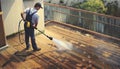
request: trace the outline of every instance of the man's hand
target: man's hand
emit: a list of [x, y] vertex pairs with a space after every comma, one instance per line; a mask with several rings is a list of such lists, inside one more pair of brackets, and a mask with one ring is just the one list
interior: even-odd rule
[[32, 26], [34, 27], [32, 28], [36, 28], [36, 25], [34, 23]]
[[22, 20], [25, 22], [27, 22], [27, 20]]

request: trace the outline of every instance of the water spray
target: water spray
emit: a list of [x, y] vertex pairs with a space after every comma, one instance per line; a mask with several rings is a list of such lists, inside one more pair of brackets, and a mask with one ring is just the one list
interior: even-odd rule
[[54, 38], [47, 35], [43, 32], [41, 31], [37, 28], [34, 28], [37, 30], [48, 38], [54, 42], [56, 46], [60, 51], [67, 50], [72, 50], [73, 47], [72, 44], [66, 41], [62, 41]]

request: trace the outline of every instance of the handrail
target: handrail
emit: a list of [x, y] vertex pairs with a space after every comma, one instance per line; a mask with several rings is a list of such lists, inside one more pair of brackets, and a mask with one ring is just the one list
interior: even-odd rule
[[62, 8], [70, 9], [71, 10], [84, 12], [89, 13], [93, 13], [91, 14], [102, 16], [114, 19], [116, 19], [120, 20], [120, 17], [111, 16], [111, 15], [102, 14], [95, 12], [88, 11], [86, 10], [78, 9], [66, 6], [59, 5], [50, 3], [44, 2], [44, 4], [52, 6], [54, 6]]
[[[82, 17], [78, 17], [80, 16], [70, 14], [56, 10], [53, 10], [53, 12], [56, 12], [68, 15], [81, 18], [88, 20], [94, 21], [97, 22], [101, 22], [103, 24], [108, 24], [107, 22], [103, 22], [98, 20], [93, 20], [88, 18]], [[120, 26], [112, 24], [110, 24], [108, 25], [112, 25], [110, 26], [120, 27]]]
[[[119, 24], [120, 18], [118, 17], [112, 16], [98, 13], [84, 10], [74, 8], [70, 7], [63, 6], [55, 4], [47, 3], [45, 3], [45, 10], [46, 8], [45, 16], [47, 16], [46, 20], [55, 20], [60, 22], [69, 23], [74, 25], [80, 27], [90, 30], [100, 33], [107, 35], [109, 35], [115, 37], [120, 38], [120, 36], [117, 34], [120, 34], [119, 29], [120, 31], [120, 22]], [[58, 18], [57, 16], [57, 18], [55, 17], [56, 14], [61, 17]], [[67, 10], [64, 10], [65, 9]], [[51, 13], [48, 13], [49, 12]]]

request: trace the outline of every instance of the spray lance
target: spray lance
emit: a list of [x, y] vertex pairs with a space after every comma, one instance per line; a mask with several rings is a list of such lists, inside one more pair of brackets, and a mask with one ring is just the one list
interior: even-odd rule
[[53, 40], [53, 37], [51, 37], [47, 35], [41, 31], [37, 28], [35, 26], [36, 31], [37, 30], [44, 35], [51, 40]]

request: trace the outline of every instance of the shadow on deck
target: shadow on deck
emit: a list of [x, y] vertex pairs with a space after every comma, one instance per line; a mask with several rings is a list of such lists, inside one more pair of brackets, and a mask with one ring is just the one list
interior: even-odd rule
[[72, 43], [73, 47], [72, 50], [69, 50], [59, 51], [55, 44], [50, 40], [48, 39], [43, 35], [40, 35], [42, 34], [36, 36], [36, 40], [38, 47], [40, 47], [42, 49], [41, 51], [33, 52], [31, 47], [28, 51], [24, 50], [25, 46], [25, 44], [20, 44], [18, 39], [18, 35], [17, 34], [7, 39], [9, 46], [10, 44], [9, 48], [1, 52], [0, 57], [1, 64], [0, 62], [0, 64], [1, 68], [6, 69], [119, 69], [120, 67], [120, 51], [119, 44], [109, 41], [98, 38], [95, 36], [89, 33], [81, 31], [74, 27], [74, 29], [73, 30], [72, 26], [66, 26], [66, 24], [57, 23], [53, 21], [46, 24], [46, 28], [45, 33], [48, 34], [48, 35], [60, 40], [64, 40], [69, 42]]

